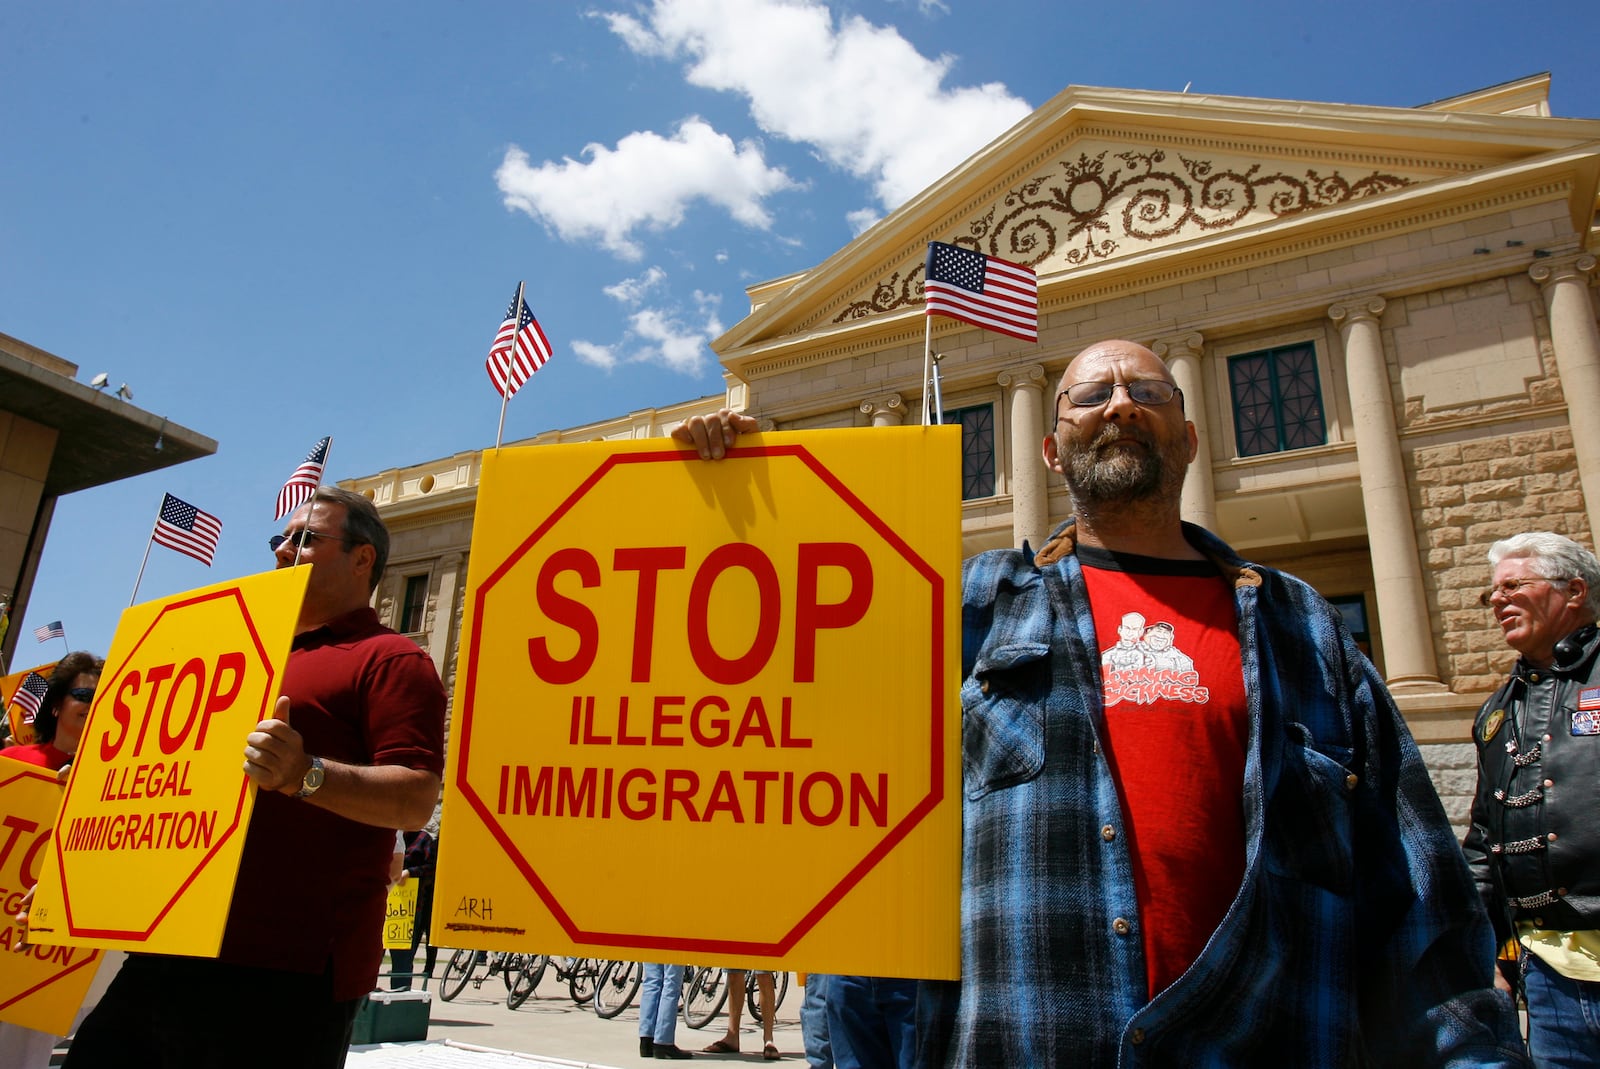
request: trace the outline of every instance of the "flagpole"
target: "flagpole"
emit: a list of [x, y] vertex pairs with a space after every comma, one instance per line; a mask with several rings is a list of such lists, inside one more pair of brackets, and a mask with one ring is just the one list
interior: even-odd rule
[[158, 504], [157, 521], [152, 525], [152, 529], [148, 537], [144, 553], [130, 600], [129, 607], [131, 607], [136, 603], [137, 595], [147, 563], [156, 530], [156, 523], [159, 523], [161, 509]]
[[931, 353], [931, 335], [932, 315], [925, 315], [925, 356], [922, 383], [922, 423], [925, 427], [929, 424], [930, 406]]
[[[518, 288], [512, 311], [513, 325], [513, 332], [511, 340], [511, 349], [514, 353], [520, 332], [522, 311], [524, 306], [525, 280], [519, 280]], [[504, 422], [510, 394], [502, 387], [502, 403], [497, 430], [496, 443], [496, 451], [500, 448], [502, 442]]]
[[[321, 487], [328, 464], [328, 459], [331, 455], [333, 437], [331, 435], [327, 437], [328, 446], [323, 455], [322, 465], [318, 471], [317, 481], [307, 499], [308, 506], [308, 522], [315, 504], [317, 492]], [[304, 547], [305, 538], [302, 536], [296, 545], [295, 551], [294, 566], [298, 566]]]
[[63, 642], [65, 652], [70, 654], [71, 648], [66, 638], [64, 625], [63, 624], [61, 636], [59, 636]]

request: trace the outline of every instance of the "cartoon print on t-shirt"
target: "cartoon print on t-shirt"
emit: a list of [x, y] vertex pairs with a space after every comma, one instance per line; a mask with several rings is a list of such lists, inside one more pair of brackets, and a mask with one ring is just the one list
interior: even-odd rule
[[1142, 613], [1131, 612], [1124, 614], [1118, 628], [1118, 641], [1102, 652], [1104, 702], [1107, 707], [1126, 701], [1138, 704], [1152, 704], [1158, 701], [1204, 703], [1209, 700], [1209, 689], [1200, 685], [1193, 659], [1177, 647], [1175, 626], [1165, 621], [1148, 624]]

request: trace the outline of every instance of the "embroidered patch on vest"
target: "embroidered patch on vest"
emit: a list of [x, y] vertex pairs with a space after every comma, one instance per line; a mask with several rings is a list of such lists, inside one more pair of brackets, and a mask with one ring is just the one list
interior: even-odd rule
[[1600, 710], [1600, 686], [1580, 689], [1576, 708], [1580, 710]]
[[1571, 735], [1576, 736], [1593, 736], [1600, 735], [1600, 710], [1592, 710], [1580, 709], [1571, 715]]
[[1491, 740], [1497, 733], [1505, 719], [1505, 709], [1495, 709], [1486, 717], [1480, 729], [1480, 740], [1485, 743]]

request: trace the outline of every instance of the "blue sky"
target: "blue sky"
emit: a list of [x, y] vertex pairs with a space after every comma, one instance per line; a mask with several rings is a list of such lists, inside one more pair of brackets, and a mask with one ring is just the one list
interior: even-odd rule
[[[359, 476], [493, 444], [500, 403], [481, 364], [519, 278], [556, 354], [509, 406], [505, 439], [721, 391], [721, 375], [707, 343], [746, 313], [745, 286], [811, 266], [1069, 84], [1408, 107], [1548, 70], [1555, 115], [1600, 118], [1600, 76], [1591, 53], [1600, 21], [1593, 1], [1348, 3], [1337, 9], [1233, 2], [1076, 2], [677, 0], [572, 5], [491, 1], [51, 3], [0, 6], [0, 330], [131, 388], [136, 405], [217, 438], [217, 456], [62, 499], [23, 627], [63, 619], [72, 646], [105, 652], [129, 598], [162, 493], [168, 490], [224, 520], [215, 567], [155, 547], [139, 595], [153, 598], [268, 567], [276, 490], [319, 436], [333, 435], [329, 479]], [[23, 634], [17, 666], [58, 655]]]

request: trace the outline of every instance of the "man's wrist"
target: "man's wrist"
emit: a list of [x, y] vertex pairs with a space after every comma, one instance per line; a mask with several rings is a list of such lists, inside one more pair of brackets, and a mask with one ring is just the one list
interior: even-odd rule
[[300, 784], [292, 793], [293, 797], [301, 799], [308, 798], [323, 786], [325, 778], [325, 770], [322, 760], [315, 756], [309, 756], [309, 769], [303, 774]]

